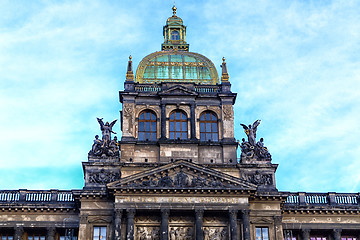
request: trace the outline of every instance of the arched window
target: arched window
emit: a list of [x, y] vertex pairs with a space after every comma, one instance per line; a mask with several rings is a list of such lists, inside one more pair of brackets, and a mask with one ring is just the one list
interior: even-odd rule
[[207, 141], [209, 140], [214, 141], [218, 141], [218, 123], [217, 118], [215, 114], [211, 112], [204, 112], [200, 117], [200, 140], [203, 141]]
[[156, 124], [156, 116], [152, 111], [146, 110], [140, 114], [139, 118], [138, 135], [138, 139], [141, 141], [154, 141], [157, 139], [156, 136], [157, 129]]
[[188, 134], [187, 129], [187, 118], [186, 114], [183, 111], [177, 110], [173, 112], [172, 112], [170, 116], [169, 125], [169, 133], [170, 139], [186, 139], [188, 138], [187, 135]]
[[174, 30], [172, 31], [171, 32], [171, 40], [180, 40], [180, 35], [178, 31]]

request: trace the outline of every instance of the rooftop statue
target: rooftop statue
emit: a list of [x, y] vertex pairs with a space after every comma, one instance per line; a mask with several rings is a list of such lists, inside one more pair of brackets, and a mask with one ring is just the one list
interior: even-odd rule
[[92, 146], [92, 150], [89, 153], [90, 156], [102, 157], [111, 156], [118, 156], [119, 154], [119, 145], [116, 135], [113, 140], [111, 137], [111, 133], [117, 134], [115, 133], [117, 132], [112, 131], [112, 129], [115, 124], [117, 120], [117, 119], [113, 120], [111, 123], [107, 122], [104, 125], [103, 118], [97, 118], [98, 123], [99, 121], [101, 132], [102, 130], [102, 140], [100, 140], [98, 135], [95, 136], [94, 142]]
[[241, 151], [241, 160], [242, 162], [257, 161], [271, 161], [271, 155], [268, 151], [267, 147], [264, 146], [263, 138], [260, 138], [260, 141], [256, 142], [256, 136], [257, 128], [260, 124], [261, 120], [256, 120], [251, 126], [251, 124], [247, 126], [244, 124], [239, 124], [243, 127], [248, 138], [247, 142], [243, 137], [241, 144], [240, 143]]

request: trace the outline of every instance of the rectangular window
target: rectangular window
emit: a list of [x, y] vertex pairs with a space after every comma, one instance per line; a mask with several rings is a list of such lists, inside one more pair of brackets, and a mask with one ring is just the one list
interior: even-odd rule
[[11, 234], [12, 235], [6, 234], [0, 234], [0, 240], [13, 240], [13, 235]]
[[106, 240], [106, 227], [101, 227], [95, 226], [93, 229], [93, 240]]
[[310, 236], [310, 240], [327, 240], [327, 237], [323, 236]]
[[269, 240], [269, 234], [268, 227], [256, 227], [256, 240]]
[[351, 236], [341, 236], [341, 240], [357, 240], [357, 237]]
[[46, 238], [47, 237], [36, 234], [32, 234], [34, 235], [29, 235], [28, 238], [28, 240], [46, 240]]

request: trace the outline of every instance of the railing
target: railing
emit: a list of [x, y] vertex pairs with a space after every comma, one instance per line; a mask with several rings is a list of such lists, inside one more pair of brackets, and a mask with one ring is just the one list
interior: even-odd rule
[[[140, 92], [159, 92], [163, 90], [161, 86], [162, 85], [154, 84], [136, 84], [135, 87], [135, 91]], [[222, 91], [222, 90], [221, 86], [217, 85], [203, 85], [201, 86], [195, 86], [195, 92], [202, 93], [217, 93]]]
[[9, 202], [73, 202], [74, 200], [73, 195], [71, 191], [49, 190], [0, 190], [0, 203]]
[[360, 195], [359, 194], [351, 193], [310, 193], [301, 192], [297, 193], [289, 193], [289, 194], [285, 202], [285, 204], [290, 206], [293, 205], [305, 205], [303, 206], [312, 205], [343, 205], [354, 206], [359, 205], [359, 199]]
[[203, 93], [214, 93], [221, 92], [221, 87], [219, 86], [196, 86], [195, 89], [196, 92]]

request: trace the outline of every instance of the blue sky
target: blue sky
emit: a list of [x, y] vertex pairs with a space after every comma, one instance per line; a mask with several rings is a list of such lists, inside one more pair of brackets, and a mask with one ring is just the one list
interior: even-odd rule
[[[245, 136], [239, 123], [251, 123], [258, 118], [262, 120], [257, 136], [263, 138], [273, 157], [273, 163], [279, 164], [276, 176], [278, 189], [283, 191], [360, 192], [360, 145], [358, 139], [360, 132], [358, 121], [360, 117], [360, 2], [348, 0], [340, 1], [290, 1], [282, 0], [266, 1], [262, 0], [244, 1], [180, 1], [176, 1], [178, 13], [187, 27], [187, 41], [190, 45], [190, 51], [201, 53], [211, 59], [217, 67], [222, 63], [221, 58], [225, 55], [233, 91], [238, 93], [235, 109], [235, 127], [237, 140]], [[0, 119], [1, 147], [0, 189], [71, 189], [83, 187], [83, 176], [81, 162], [86, 161], [94, 135], [101, 133], [95, 117], [102, 117], [108, 121], [119, 118], [120, 105], [117, 92], [123, 88], [128, 56], [132, 54], [135, 67], [149, 53], [160, 50], [160, 46], [163, 41], [162, 28], [166, 20], [172, 13], [172, 1], [99, 1], [28, 1], [0, 0], [0, 108], [2, 115]], [[118, 122], [114, 128], [120, 132]]]

